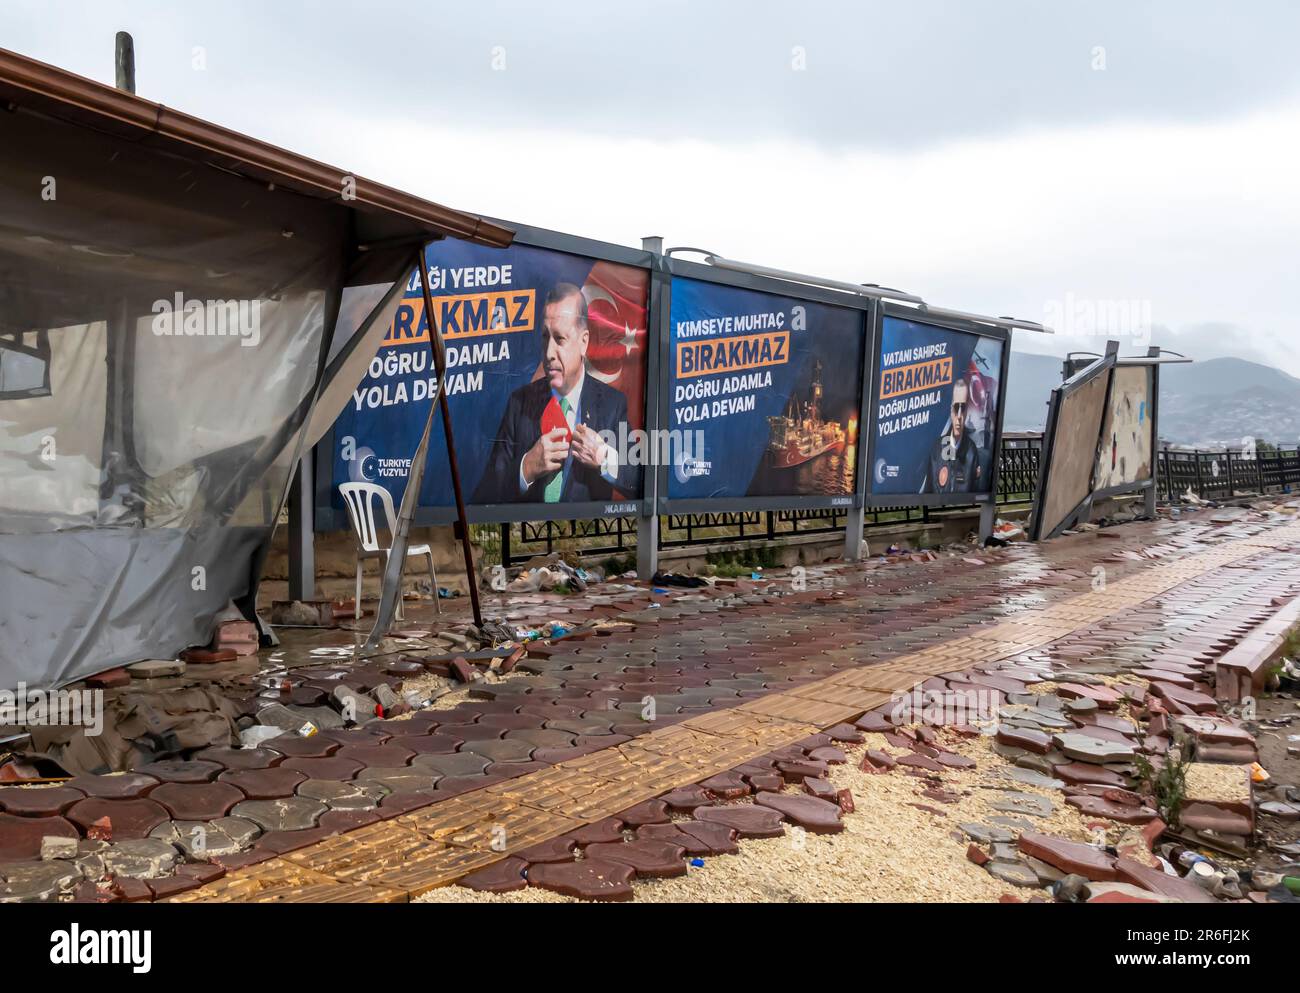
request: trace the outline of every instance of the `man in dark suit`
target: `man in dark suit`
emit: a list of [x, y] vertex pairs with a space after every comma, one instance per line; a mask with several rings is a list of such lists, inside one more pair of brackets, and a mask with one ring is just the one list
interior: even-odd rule
[[[474, 503], [536, 502], [549, 503], [612, 500], [615, 488], [628, 497], [639, 493], [640, 467], [621, 465], [618, 451], [600, 436], [604, 432], [616, 439], [628, 416], [626, 396], [587, 373], [585, 358], [589, 339], [586, 301], [580, 289], [572, 283], [558, 283], [548, 295], [543, 306], [544, 376], [511, 392], [487, 465], [473, 496]], [[551, 426], [543, 433], [543, 420]]]

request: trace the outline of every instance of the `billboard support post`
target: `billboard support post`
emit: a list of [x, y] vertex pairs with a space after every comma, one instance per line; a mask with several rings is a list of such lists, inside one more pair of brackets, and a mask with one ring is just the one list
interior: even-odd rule
[[[1151, 395], [1150, 399], [1151, 435], [1151, 456], [1152, 476], [1151, 485], [1144, 491], [1144, 517], [1155, 520], [1157, 513], [1158, 479], [1157, 464], [1159, 448], [1158, 419], [1160, 376], [1160, 363], [1151, 365]], [[1157, 346], [1149, 346], [1147, 356], [1157, 358], [1161, 355], [1161, 349]], [[1231, 451], [1226, 453], [1229, 478], [1230, 493], [1232, 493], [1231, 460]]]
[[[656, 323], [654, 329], [647, 328], [647, 373], [645, 395], [645, 415], [646, 435], [650, 440], [648, 462], [642, 473], [643, 489], [637, 516], [637, 577], [648, 582], [658, 571], [659, 545], [660, 541], [658, 507], [660, 411], [658, 383], [659, 367], [659, 350], [655, 344], [666, 339], [668, 327], [668, 296], [670, 284], [664, 272], [656, 266], [651, 272], [646, 315]], [[663, 237], [653, 236], [642, 238], [642, 249], [657, 258], [663, 253]]]
[[314, 450], [306, 447], [303, 452], [289, 493], [288, 520], [289, 598], [295, 602], [314, 598], [316, 581], [314, 562], [314, 532], [312, 519], [314, 483]]
[[847, 512], [844, 555], [845, 561], [857, 561], [863, 557], [866, 496], [869, 487], [868, 454], [871, 448], [871, 433], [874, 423], [872, 394], [874, 369], [881, 311], [879, 301], [873, 301], [863, 320], [863, 363], [859, 415], [859, 432], [853, 506]]

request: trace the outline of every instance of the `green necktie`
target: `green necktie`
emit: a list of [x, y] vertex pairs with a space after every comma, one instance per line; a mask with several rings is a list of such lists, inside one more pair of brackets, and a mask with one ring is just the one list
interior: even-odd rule
[[[563, 486], [564, 476], [563, 469], [556, 471], [544, 489], [544, 502], [553, 503], [559, 502]], [[561, 409], [567, 421], [572, 408], [566, 398], [561, 397], [559, 401]]]

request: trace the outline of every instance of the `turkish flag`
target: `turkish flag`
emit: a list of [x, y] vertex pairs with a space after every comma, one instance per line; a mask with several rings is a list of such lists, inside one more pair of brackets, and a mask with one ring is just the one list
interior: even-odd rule
[[622, 392], [627, 398], [629, 431], [643, 428], [648, 311], [649, 271], [602, 260], [594, 264], [582, 288], [587, 303], [589, 339], [587, 353], [588, 372], [596, 378]]

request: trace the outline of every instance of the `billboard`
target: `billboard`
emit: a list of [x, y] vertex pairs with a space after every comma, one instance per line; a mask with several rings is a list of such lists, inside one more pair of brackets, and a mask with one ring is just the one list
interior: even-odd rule
[[1132, 486], [1152, 479], [1152, 366], [1117, 365], [1112, 374], [1111, 393], [1102, 432], [1093, 488], [1096, 492]]
[[973, 497], [992, 493], [1003, 361], [1004, 339], [884, 314], [877, 350], [872, 402], [873, 440], [869, 478], [869, 494], [884, 496], [924, 495], [937, 497], [966, 494]]
[[[643, 486], [641, 467], [626, 457], [628, 435], [645, 427], [648, 269], [522, 243], [501, 250], [449, 239], [431, 244], [426, 255], [436, 324], [447, 348], [446, 386], [465, 496], [477, 519], [529, 519], [562, 517], [561, 504], [587, 517], [602, 512], [588, 504], [639, 500]], [[326, 440], [331, 477], [330, 500], [334, 527], [346, 520], [337, 486], [346, 481], [369, 481], [385, 486], [399, 503], [411, 458], [423, 429], [435, 375], [429, 345], [429, 327], [418, 275], [412, 272], [389, 334]], [[447, 521], [455, 515], [443, 431], [433, 431], [417, 522]], [[608, 512], [630, 512], [625, 503]]]
[[691, 278], [674, 277], [671, 290], [664, 416], [661, 424], [668, 441], [666, 497], [669, 501], [760, 498], [827, 498], [827, 503], [851, 497], [855, 490], [863, 373], [865, 325], [864, 311]]

